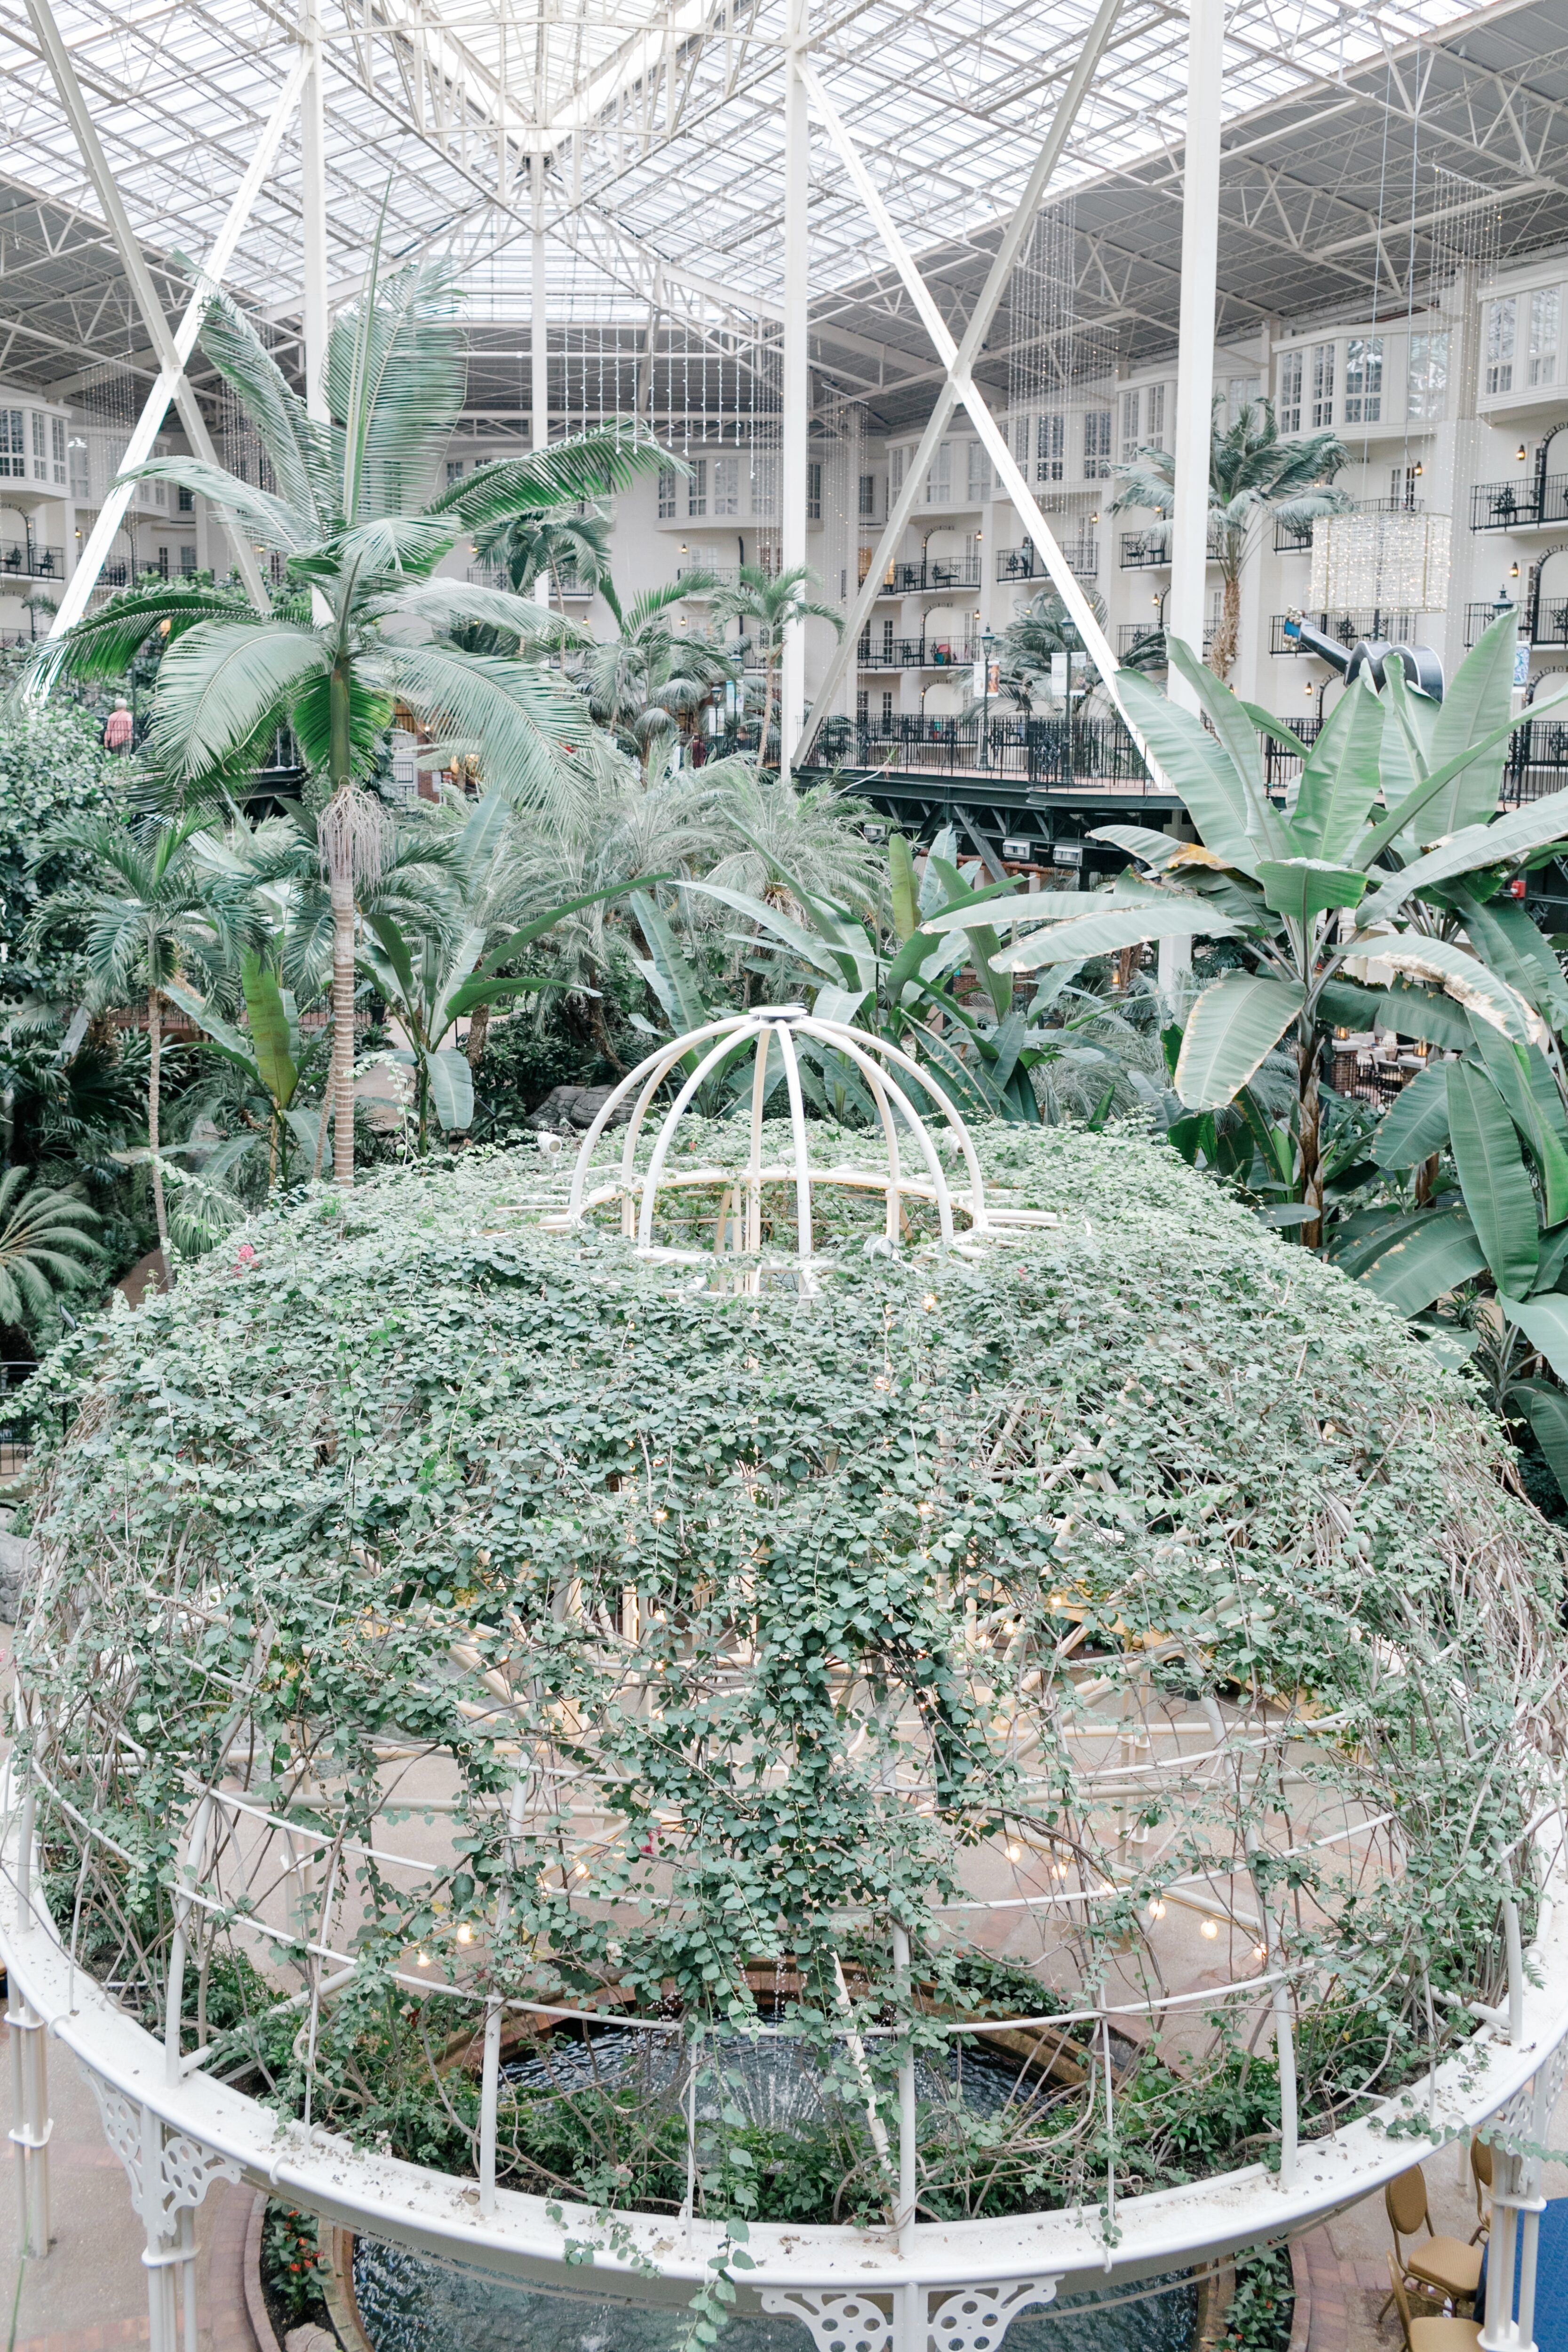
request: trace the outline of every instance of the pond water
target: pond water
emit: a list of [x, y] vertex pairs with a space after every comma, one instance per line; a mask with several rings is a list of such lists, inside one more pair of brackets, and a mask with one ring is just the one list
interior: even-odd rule
[[[676, 2352], [690, 2324], [686, 2311], [649, 2308], [531, 2289], [363, 2238], [355, 2245], [354, 2286], [360, 2315], [374, 2352]], [[1195, 2327], [1196, 2294], [1184, 2278], [1173, 2277], [1128, 2300], [1125, 2289], [1106, 2288], [1019, 2315], [1006, 2334], [1005, 2352], [1189, 2352]], [[812, 2339], [802, 2323], [784, 2317], [762, 2315], [731, 2320], [721, 2333], [721, 2352], [812, 2352]]]

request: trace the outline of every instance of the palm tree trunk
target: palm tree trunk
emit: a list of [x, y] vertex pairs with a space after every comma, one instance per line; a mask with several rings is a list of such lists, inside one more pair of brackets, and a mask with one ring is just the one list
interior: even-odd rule
[[482, 1062], [487, 1039], [490, 1008], [487, 1003], [475, 1007], [471, 1015], [466, 1048], [466, 1052], [471, 1073], [477, 1076]]
[[1210, 652], [1209, 666], [1220, 679], [1227, 679], [1238, 651], [1240, 604], [1239, 577], [1227, 565], [1224, 572], [1222, 614]]
[[150, 986], [148, 994], [149, 1073], [148, 1118], [150, 1160], [157, 1231], [164, 1274], [164, 1287], [173, 1288], [174, 1270], [168, 1227], [161, 1152], [161, 1062], [162, 1055], [161, 997], [157, 987]]
[[351, 877], [332, 877], [330, 886], [333, 927], [332, 1016], [333, 1031], [330, 1097], [333, 1116], [333, 1181], [347, 1189], [353, 1185], [353, 1104], [354, 894]]
[[1299, 1076], [1298, 1139], [1295, 1172], [1300, 1202], [1312, 1213], [1300, 1229], [1303, 1246], [1315, 1249], [1321, 1244], [1323, 1180], [1321, 1143], [1321, 1115], [1318, 1039], [1311, 1030], [1297, 1048]]

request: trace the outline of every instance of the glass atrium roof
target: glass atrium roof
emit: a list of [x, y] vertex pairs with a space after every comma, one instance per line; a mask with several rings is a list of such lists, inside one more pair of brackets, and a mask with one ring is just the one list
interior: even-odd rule
[[[740, 321], [780, 315], [784, 0], [324, 0], [331, 278], [335, 296], [354, 287], [384, 200], [391, 251], [457, 256], [481, 345], [489, 321], [510, 362], [528, 310], [533, 158], [541, 158], [552, 320], [635, 323], [655, 304]], [[1226, 36], [1227, 153], [1221, 275], [1231, 326], [1398, 290], [1399, 174], [1417, 150], [1468, 177], [1478, 204], [1512, 207], [1503, 248], [1568, 233], [1568, 40], [1557, 0], [1421, 0], [1355, 9], [1325, 0], [1236, 0]], [[907, 238], [960, 310], [1023, 182], [1093, 12], [1087, 0], [815, 0], [812, 56]], [[201, 257], [213, 238], [295, 54], [296, 12], [264, 0], [57, 0], [56, 12], [136, 231], [153, 257]], [[0, 195], [0, 373], [69, 388], [100, 358], [151, 370], [117, 263], [28, 19], [18, 6], [6, 20], [9, 138]], [[1155, 0], [1128, 0], [1055, 184], [1077, 192], [1083, 308], [1118, 325], [1125, 354], [1173, 340], [1187, 16]], [[814, 123], [812, 267], [816, 361], [888, 417], [930, 395], [931, 354], [838, 159]], [[243, 237], [229, 282], [279, 326], [299, 312], [298, 139], [291, 130]]]

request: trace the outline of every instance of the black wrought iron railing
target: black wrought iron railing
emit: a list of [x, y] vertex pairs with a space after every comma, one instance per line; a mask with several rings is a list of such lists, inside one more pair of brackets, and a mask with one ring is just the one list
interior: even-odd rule
[[1568, 521], [1568, 473], [1476, 484], [1471, 490], [1470, 527], [1473, 531], [1507, 530], [1516, 528]]
[[[997, 551], [995, 576], [1000, 583], [1046, 580], [1049, 574], [1038, 551], [1032, 543], [1020, 548]], [[1079, 577], [1097, 577], [1099, 566], [1099, 541], [1092, 537], [1080, 537], [1077, 541], [1065, 543], [1062, 551], [1071, 570]]]
[[828, 718], [818, 730], [813, 754], [815, 761], [915, 773], [1007, 779], [1046, 788], [1091, 782], [1148, 786], [1147, 772], [1134, 741], [1120, 720], [1049, 719], [991, 718], [984, 722], [977, 712], [964, 719], [944, 719], [899, 715], [888, 719]]

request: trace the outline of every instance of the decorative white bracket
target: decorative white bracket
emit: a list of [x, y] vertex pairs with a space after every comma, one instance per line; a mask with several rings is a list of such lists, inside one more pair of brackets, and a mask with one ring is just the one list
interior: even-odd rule
[[243, 2176], [237, 2164], [178, 2132], [163, 2137], [153, 2124], [159, 2142], [156, 2181], [149, 2211], [145, 2169], [145, 2110], [90, 2072], [89, 2075], [99, 2106], [106, 2137], [126, 2169], [133, 2209], [148, 2227], [150, 2242], [173, 2236], [181, 2211], [199, 2207], [214, 2181], [220, 2179], [237, 2183]]
[[[924, 2305], [924, 2326], [916, 2316], [911, 2343], [898, 2345], [898, 2352], [997, 2352], [1013, 2317], [1024, 2307], [1053, 2302], [1059, 2284], [1059, 2275], [984, 2284], [943, 2293], [933, 2307], [931, 2289], [914, 2287], [917, 2315]], [[761, 2289], [760, 2299], [764, 2311], [796, 2318], [810, 2330], [816, 2352], [893, 2352], [895, 2320], [879, 2300], [859, 2290]], [[906, 2290], [892, 2298], [897, 2305]]]

